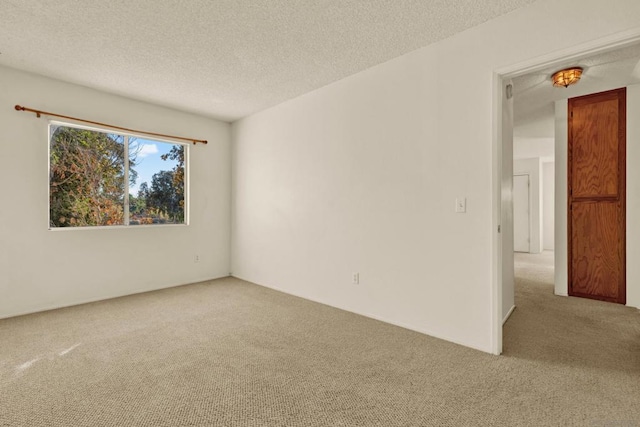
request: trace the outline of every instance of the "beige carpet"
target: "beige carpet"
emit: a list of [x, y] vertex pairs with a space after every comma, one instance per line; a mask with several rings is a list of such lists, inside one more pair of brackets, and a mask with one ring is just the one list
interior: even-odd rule
[[640, 315], [637, 310], [607, 303], [552, 296], [551, 272], [533, 258], [517, 256], [519, 274], [528, 276], [517, 281], [517, 309], [505, 327], [505, 354], [500, 358], [230, 278], [0, 321], [0, 426], [480, 426], [640, 426]]

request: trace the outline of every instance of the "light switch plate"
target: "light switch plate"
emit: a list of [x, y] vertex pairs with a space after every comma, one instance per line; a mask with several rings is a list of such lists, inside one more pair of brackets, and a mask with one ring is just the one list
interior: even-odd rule
[[466, 211], [466, 198], [464, 197], [460, 198], [456, 198], [455, 212], [460, 213], [465, 213]]

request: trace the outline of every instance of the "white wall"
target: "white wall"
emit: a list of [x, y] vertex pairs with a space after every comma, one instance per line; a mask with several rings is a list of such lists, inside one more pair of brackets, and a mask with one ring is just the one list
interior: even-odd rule
[[[493, 209], [496, 184], [493, 178], [493, 120], [494, 70], [610, 34], [637, 27], [640, 20], [640, 2], [629, 0], [612, 3], [598, 0], [572, 0], [560, 3], [542, 0], [476, 28], [375, 67], [245, 119], [234, 124], [233, 183], [232, 274], [254, 282], [487, 351], [495, 351], [493, 327], [501, 303], [493, 296], [492, 253], [495, 241]], [[454, 213], [454, 198], [467, 197], [467, 214]], [[360, 285], [351, 285], [351, 272], [360, 272]]]
[[[230, 212], [230, 125], [217, 121], [110, 95], [86, 88], [0, 67], [0, 144], [2, 148], [2, 203], [0, 212], [0, 318], [10, 316], [225, 276], [229, 274]], [[189, 226], [103, 229], [48, 230], [48, 120], [29, 113], [14, 111], [15, 104], [137, 129], [181, 135], [210, 140], [208, 145], [191, 146], [189, 167], [191, 220]], [[200, 254], [200, 263], [194, 263], [194, 254]]]
[[[636, 261], [640, 255], [640, 223], [636, 220], [640, 215], [640, 127], [637, 119], [640, 115], [640, 85], [632, 85], [627, 88], [627, 179], [626, 183], [627, 189], [626, 211], [627, 267], [626, 276], [627, 298], [627, 306], [640, 308], [640, 267]], [[556, 101], [556, 140], [555, 193], [555, 294], [560, 295], [568, 295], [567, 212], [567, 152], [568, 148], [567, 133], [567, 100]]]
[[627, 273], [626, 281], [627, 285], [627, 305], [640, 308], [640, 265], [638, 261], [640, 257], [640, 218], [640, 112], [640, 84], [627, 86], [627, 119], [626, 123], [627, 129], [627, 163], [626, 167], [627, 173], [626, 225], [627, 235], [626, 257]]
[[[493, 70], [609, 34], [636, 27], [640, 21], [640, 2], [626, 0], [615, 4], [594, 0], [574, 0], [560, 3], [543, 0], [438, 43], [380, 65], [240, 121], [234, 125], [234, 215], [232, 253], [234, 275], [267, 286], [380, 319], [486, 351], [493, 351], [493, 324], [500, 302], [493, 298], [492, 251], [496, 231], [493, 226], [493, 132]], [[467, 197], [467, 214], [454, 213], [454, 198]], [[361, 285], [351, 285], [351, 272], [360, 272]]]
[[530, 186], [529, 191], [530, 201], [529, 205], [530, 209], [530, 253], [540, 253], [542, 249], [542, 165], [541, 158], [532, 158], [530, 159], [518, 159], [513, 161], [513, 174], [518, 175], [525, 174], [529, 175], [529, 182]]
[[554, 209], [555, 211], [554, 226], [554, 277], [555, 281], [554, 288], [555, 295], [568, 296], [568, 271], [567, 267], [568, 263], [567, 214], [567, 206], [568, 200], [567, 187], [568, 173], [567, 169], [568, 159], [568, 100], [560, 100], [555, 102], [555, 187]]
[[527, 138], [514, 136], [514, 159], [522, 159], [539, 157], [547, 161], [554, 159], [554, 138]]
[[543, 249], [553, 251], [554, 249], [554, 231], [555, 223], [554, 219], [555, 213], [554, 209], [555, 175], [555, 162], [542, 162], [542, 206], [543, 240]]

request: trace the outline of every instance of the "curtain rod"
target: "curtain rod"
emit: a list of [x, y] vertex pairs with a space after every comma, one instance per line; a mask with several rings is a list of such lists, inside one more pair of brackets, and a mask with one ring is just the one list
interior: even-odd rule
[[194, 144], [194, 145], [198, 143], [207, 144], [208, 140], [203, 140], [183, 137], [150, 132], [131, 129], [107, 124], [83, 119], [58, 114], [29, 108], [18, 105], [15, 105], [15, 110], [35, 113], [38, 118], [44, 115], [62, 118], [100, 126], [136, 134], [141, 134], [155, 136], [190, 142]]

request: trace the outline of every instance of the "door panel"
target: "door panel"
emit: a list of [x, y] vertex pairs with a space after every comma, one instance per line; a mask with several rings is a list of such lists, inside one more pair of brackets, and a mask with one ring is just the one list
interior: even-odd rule
[[618, 298], [618, 285], [621, 279], [621, 273], [620, 268], [621, 262], [618, 242], [621, 238], [617, 220], [619, 207], [616, 202], [595, 202], [575, 203], [572, 210], [572, 246], [573, 252], [571, 268], [573, 272], [572, 289], [574, 295], [602, 297], [613, 300]]
[[573, 110], [572, 131], [574, 136], [572, 174], [573, 199], [583, 197], [618, 197], [618, 99], [612, 99], [603, 101], [580, 105]]
[[569, 99], [568, 172], [568, 210], [569, 295], [610, 301], [624, 304], [626, 300], [626, 255], [625, 251], [626, 231], [625, 221], [626, 133], [626, 88]]
[[514, 252], [530, 252], [530, 229], [529, 196], [529, 175], [513, 175], [513, 197], [514, 239]]

